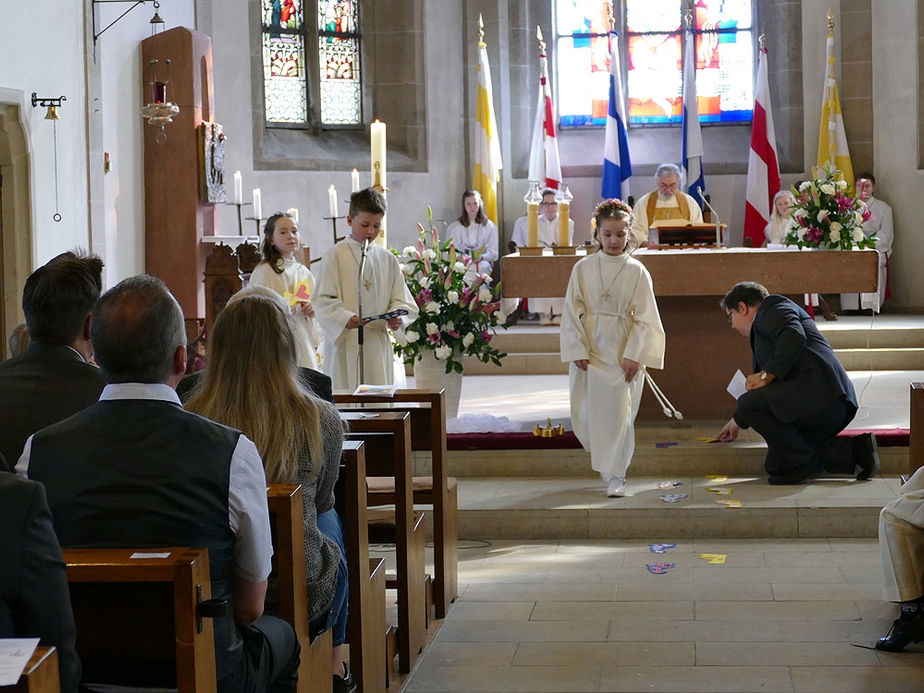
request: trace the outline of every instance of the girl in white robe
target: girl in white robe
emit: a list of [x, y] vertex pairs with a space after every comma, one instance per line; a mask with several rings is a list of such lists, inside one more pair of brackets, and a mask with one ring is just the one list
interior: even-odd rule
[[472, 263], [470, 272], [465, 277], [470, 284], [474, 279], [474, 272], [491, 275], [494, 263], [498, 260], [498, 231], [496, 225], [486, 216], [481, 195], [477, 190], [467, 190], [463, 193], [462, 202], [463, 207], [461, 216], [447, 227], [447, 240], [453, 240], [456, 248], [464, 255], [470, 255], [474, 251], [484, 247], [477, 264]]
[[608, 484], [607, 496], [618, 497], [625, 496], [626, 473], [634, 451], [634, 424], [644, 386], [646, 368], [663, 368], [665, 339], [649, 273], [644, 266], [625, 252], [632, 210], [619, 200], [606, 200], [598, 206], [594, 214], [595, 236], [602, 250], [580, 260], [573, 268], [567, 290], [561, 328], [560, 344], [562, 361], [570, 363], [569, 374], [572, 427], [583, 447], [591, 453], [592, 466]]
[[[310, 270], [295, 257], [300, 242], [297, 224], [293, 216], [287, 213], [276, 213], [267, 220], [264, 230], [261, 252], [263, 258], [251, 275], [248, 285], [268, 287], [280, 295], [295, 294], [300, 284], [306, 282], [311, 296], [314, 292], [315, 280]], [[293, 330], [296, 341], [298, 366], [319, 370], [317, 351], [319, 337], [314, 318], [315, 312], [310, 300], [299, 300], [292, 306], [293, 320]]]

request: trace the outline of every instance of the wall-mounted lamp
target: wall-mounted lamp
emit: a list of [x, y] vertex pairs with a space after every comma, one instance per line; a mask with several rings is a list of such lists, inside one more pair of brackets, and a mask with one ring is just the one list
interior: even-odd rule
[[[167, 58], [163, 60], [164, 66], [163, 71], [159, 73], [158, 65], [162, 60], [154, 59], [149, 62], [151, 66], [151, 74], [150, 89], [151, 101], [141, 109], [141, 113], [150, 125], [159, 126], [160, 132], [155, 136], [155, 140], [159, 143], [166, 141], [165, 125], [172, 122], [174, 117], [180, 112], [180, 107], [167, 100], [167, 86], [170, 80], [170, 68], [171, 60]], [[159, 2], [154, 1], [155, 14], [150, 21], [151, 27], [151, 36], [155, 45], [159, 42], [157, 37], [163, 34], [165, 27], [164, 21], [159, 14]]]

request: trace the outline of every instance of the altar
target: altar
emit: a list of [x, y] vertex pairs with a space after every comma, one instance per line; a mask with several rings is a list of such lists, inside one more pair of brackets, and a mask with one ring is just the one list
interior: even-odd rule
[[[875, 250], [835, 251], [816, 251], [722, 248], [718, 249], [637, 250], [633, 256], [644, 264], [651, 275], [666, 338], [665, 366], [663, 371], [652, 370], [652, 375], [665, 394], [687, 419], [726, 419], [733, 413], [735, 403], [725, 388], [737, 368], [746, 374], [751, 373], [751, 353], [748, 341], [732, 331], [719, 304], [720, 298], [738, 281], [755, 281], [765, 285], [770, 292], [789, 296], [801, 304], [804, 293], [847, 293], [876, 291], [878, 275], [878, 256]], [[514, 253], [501, 258], [503, 296], [508, 297], [564, 297], [572, 266], [586, 255], [581, 251], [575, 256], [551, 255], [527, 257]], [[647, 388], [639, 412], [639, 420], [663, 420], [665, 414]]]

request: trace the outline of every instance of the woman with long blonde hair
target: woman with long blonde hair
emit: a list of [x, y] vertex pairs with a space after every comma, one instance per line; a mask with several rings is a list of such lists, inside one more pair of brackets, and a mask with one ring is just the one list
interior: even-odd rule
[[256, 444], [264, 463], [268, 483], [298, 483], [302, 484], [307, 582], [311, 638], [332, 628], [334, 649], [333, 663], [334, 691], [355, 691], [354, 681], [343, 661], [347, 613], [347, 576], [340, 519], [334, 507], [333, 489], [338, 476], [344, 429], [335, 406], [314, 396], [298, 377], [296, 342], [286, 301], [266, 287], [248, 287], [233, 298], [217, 317], [209, 339], [209, 364], [186, 409], [242, 431]]

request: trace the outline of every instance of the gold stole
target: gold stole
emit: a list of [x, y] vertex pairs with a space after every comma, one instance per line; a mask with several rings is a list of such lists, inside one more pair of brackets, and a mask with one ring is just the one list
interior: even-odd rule
[[657, 204], [659, 196], [656, 190], [649, 198], [647, 202], [647, 211], [648, 225], [651, 226], [654, 221], [674, 219], [684, 219], [689, 221], [690, 218], [688, 202], [684, 196], [677, 194], [674, 195], [679, 207], [664, 207], [658, 208]]

